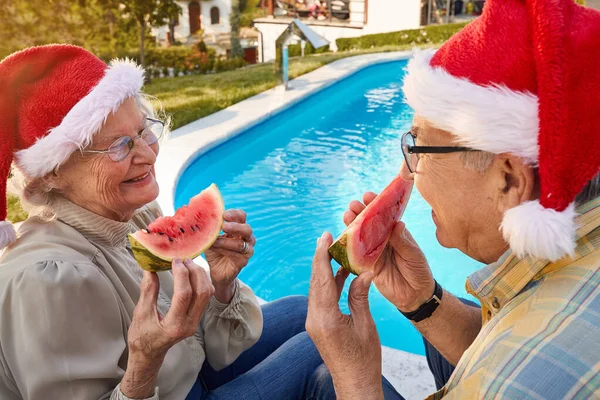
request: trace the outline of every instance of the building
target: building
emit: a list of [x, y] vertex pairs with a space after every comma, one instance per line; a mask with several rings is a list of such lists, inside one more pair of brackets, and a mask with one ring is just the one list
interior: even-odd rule
[[335, 40], [342, 37], [352, 37], [417, 28], [421, 27], [421, 14], [422, 0], [264, 0], [264, 6], [268, 9], [266, 17], [255, 19], [254, 26], [261, 34], [259, 38], [259, 61], [266, 62], [275, 59], [275, 41], [295, 16], [299, 18], [313, 30], [331, 42], [330, 49], [336, 51]]
[[231, 31], [229, 19], [231, 11], [231, 0], [195, 0], [191, 1], [177, 1], [176, 3], [181, 7], [182, 12], [177, 20], [173, 21], [168, 25], [154, 30], [154, 34], [160, 44], [165, 46], [179, 42], [183, 44], [189, 44], [198, 42], [202, 39], [207, 45], [215, 47], [223, 52], [230, 47], [230, 31]]

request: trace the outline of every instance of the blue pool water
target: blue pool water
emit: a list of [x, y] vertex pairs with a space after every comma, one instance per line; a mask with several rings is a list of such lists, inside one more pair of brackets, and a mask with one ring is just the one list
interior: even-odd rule
[[[214, 181], [222, 192], [227, 208], [241, 208], [245, 210], [257, 238], [254, 257], [240, 275], [241, 279], [252, 287], [257, 295], [269, 301], [291, 294], [307, 294], [316, 239], [326, 230], [336, 236], [343, 231], [342, 216], [350, 200], [358, 198], [367, 190], [380, 191], [398, 172], [403, 159], [400, 148], [400, 136], [410, 128], [412, 112], [403, 102], [401, 87], [405, 62], [393, 62], [369, 67], [308, 98], [300, 103], [201, 156], [183, 173], [178, 183], [175, 196], [175, 207], [186, 204], [190, 198]], [[464, 288], [465, 277], [480, 266], [456, 250], [443, 249], [437, 242], [430, 209], [415, 189], [403, 219], [426, 255], [437, 279], [446, 289], [458, 295], [466, 296]], [[419, 354], [424, 353], [420, 337], [410, 323], [373, 288], [370, 298], [372, 311], [383, 345]], [[341, 302], [342, 310], [347, 313], [347, 284]]]

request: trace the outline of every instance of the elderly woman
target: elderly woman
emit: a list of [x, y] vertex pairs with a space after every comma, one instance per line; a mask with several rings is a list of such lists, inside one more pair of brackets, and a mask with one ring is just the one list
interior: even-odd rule
[[[374, 269], [360, 276], [350, 285], [350, 316], [341, 315], [337, 302], [345, 274], [333, 277], [327, 250], [332, 241], [330, 234], [321, 236], [314, 259], [307, 327], [332, 375], [322, 370], [321, 379], [334, 385], [339, 399], [401, 399], [400, 394], [380, 380], [381, 356], [374, 323], [367, 304], [370, 281], [424, 335], [429, 364], [440, 390], [432, 399], [577, 399], [600, 398], [600, 78], [600, 12], [582, 7], [569, 0], [488, 0], [482, 15], [435, 52], [420, 52], [409, 64], [403, 88], [409, 105], [416, 111], [412, 129], [403, 135], [404, 172], [431, 207], [439, 244], [456, 249], [487, 265], [467, 278], [466, 290], [479, 300], [481, 307], [461, 301], [438, 284], [421, 249], [401, 221], [396, 224], [387, 247]], [[349, 224], [376, 195], [367, 192], [361, 202], [353, 201], [343, 219]]]
[[[143, 272], [133, 258], [126, 234], [146, 226], [161, 214], [154, 201], [158, 194], [154, 165], [158, 152], [158, 142], [166, 129], [165, 123], [157, 119], [142, 94], [143, 71], [130, 62], [113, 62], [109, 67], [89, 52], [75, 46], [55, 45], [26, 49], [0, 62], [0, 178], [0, 201], [6, 201], [6, 181], [14, 152], [16, 177], [22, 182], [21, 200], [30, 206], [30, 218], [20, 226], [18, 240], [10, 224], [0, 221], [0, 243], [5, 249], [0, 262], [0, 399], [25, 399], [251, 399], [312, 398], [331, 396], [309, 380], [322, 361], [304, 330], [306, 299], [299, 297], [280, 300], [261, 308], [253, 292], [236, 277], [252, 255], [255, 238], [242, 210], [225, 211], [224, 234], [206, 253], [210, 274], [190, 260], [173, 260], [172, 271], [157, 273]], [[1, 221], [6, 218], [6, 203], [0, 207]]]

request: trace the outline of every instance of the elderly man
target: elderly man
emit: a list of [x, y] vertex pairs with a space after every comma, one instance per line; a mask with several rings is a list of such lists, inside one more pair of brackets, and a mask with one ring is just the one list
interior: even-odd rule
[[[370, 282], [412, 322], [426, 340], [427, 356], [439, 390], [431, 399], [519, 398], [558, 399], [600, 397], [600, 151], [600, 13], [577, 5], [571, 0], [489, 0], [481, 17], [463, 29], [434, 54], [423, 51], [410, 61], [404, 87], [406, 99], [416, 112], [412, 130], [403, 137], [404, 172], [414, 180], [417, 189], [431, 206], [438, 241], [488, 265], [467, 278], [466, 288], [481, 302], [481, 308], [462, 301], [442, 289], [435, 280], [423, 253], [402, 222], [396, 224], [387, 248], [372, 271], [364, 273], [352, 282], [349, 297], [350, 315], [341, 314], [337, 301], [347, 275], [342, 269], [333, 277], [327, 250], [333, 239], [327, 232], [318, 240], [311, 283], [307, 327], [329, 370], [339, 399], [401, 398], [381, 376], [381, 350], [375, 326], [367, 305]], [[353, 201], [343, 220], [350, 223], [365, 206]], [[367, 192], [362, 200], [367, 204], [376, 196]]]

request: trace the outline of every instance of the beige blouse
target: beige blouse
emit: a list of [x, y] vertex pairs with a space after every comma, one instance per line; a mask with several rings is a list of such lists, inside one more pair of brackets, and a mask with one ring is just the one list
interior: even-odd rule
[[[147, 206], [140, 210], [129, 223], [124, 223], [106, 219], [63, 199], [53, 207], [58, 219], [47, 223], [30, 217], [19, 229], [20, 239], [5, 250], [0, 259], [0, 399], [59, 399], [64, 400], [125, 399], [118, 386], [124, 374], [127, 362], [127, 333], [140, 292], [139, 287], [143, 272], [133, 258], [126, 234], [147, 226], [158, 215]], [[173, 346], [168, 352], [158, 375], [157, 389], [152, 399], [183, 400], [193, 385], [205, 359], [217, 370], [224, 368], [257, 341], [262, 331], [262, 313], [257, 300], [250, 288], [238, 281], [235, 294], [229, 306], [212, 298], [195, 335]], [[163, 314], [168, 311], [173, 293], [173, 275], [169, 272], [161, 272], [158, 308]]]

